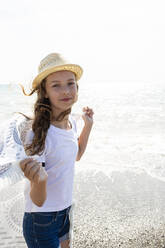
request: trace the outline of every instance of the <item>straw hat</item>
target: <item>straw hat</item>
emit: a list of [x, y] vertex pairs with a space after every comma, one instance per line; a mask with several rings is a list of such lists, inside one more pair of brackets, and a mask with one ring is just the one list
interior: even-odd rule
[[50, 74], [55, 72], [60, 71], [66, 70], [75, 73], [76, 78], [77, 82], [81, 77], [83, 72], [83, 70], [79, 65], [75, 64], [71, 64], [64, 60], [60, 54], [56, 53], [52, 53], [48, 55], [43, 59], [42, 59], [38, 68], [38, 74], [35, 78], [32, 83], [32, 87], [33, 89], [37, 87], [41, 82], [44, 78], [45, 78]]

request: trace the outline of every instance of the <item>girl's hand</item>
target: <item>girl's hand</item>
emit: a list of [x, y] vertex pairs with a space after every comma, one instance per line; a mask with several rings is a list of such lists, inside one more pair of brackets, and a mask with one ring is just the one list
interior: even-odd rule
[[84, 115], [83, 113], [82, 117], [86, 125], [92, 125], [93, 123], [93, 117], [94, 113], [92, 109], [88, 107], [84, 107], [83, 109]]
[[41, 163], [39, 163], [35, 160], [31, 158], [29, 158], [22, 160], [20, 163], [20, 167], [24, 173], [25, 177], [29, 179], [32, 183], [39, 183], [41, 181], [46, 181], [48, 177], [47, 173], [43, 167], [42, 167]]

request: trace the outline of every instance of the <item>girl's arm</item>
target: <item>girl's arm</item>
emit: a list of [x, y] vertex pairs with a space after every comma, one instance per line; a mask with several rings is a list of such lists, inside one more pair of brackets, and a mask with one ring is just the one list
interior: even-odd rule
[[27, 158], [29, 159], [25, 159], [20, 162], [20, 167], [24, 173], [25, 177], [26, 177], [30, 180], [31, 184], [31, 187], [30, 196], [34, 204], [35, 204], [40, 207], [43, 205], [46, 199], [46, 185], [48, 176], [44, 168], [37, 162], [31, 158]]
[[46, 199], [46, 181], [45, 180], [38, 183], [31, 183], [31, 187], [30, 196], [34, 204], [35, 204], [40, 207], [42, 206]]
[[93, 114], [94, 114], [93, 110], [87, 107], [84, 107], [83, 109], [84, 115], [83, 113], [82, 117], [84, 121], [84, 126], [78, 140], [79, 150], [77, 156], [76, 161], [79, 161], [80, 160], [82, 156], [85, 151], [88, 141], [89, 136], [93, 125]]

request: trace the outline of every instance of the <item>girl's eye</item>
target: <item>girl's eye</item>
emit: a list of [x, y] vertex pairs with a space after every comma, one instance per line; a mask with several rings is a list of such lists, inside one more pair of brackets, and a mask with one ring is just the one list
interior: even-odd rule
[[71, 85], [75, 84], [75, 82], [70, 82], [67, 84]]
[[60, 85], [57, 84], [55, 85], [52, 86], [54, 87], [58, 87]]

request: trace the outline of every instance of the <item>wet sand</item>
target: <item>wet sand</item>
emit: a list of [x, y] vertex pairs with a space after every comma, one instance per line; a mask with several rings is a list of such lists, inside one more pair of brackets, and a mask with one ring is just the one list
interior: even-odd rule
[[150, 176], [143, 171], [140, 174], [133, 171], [117, 172], [112, 172], [111, 177], [107, 176], [101, 172], [87, 172], [83, 171], [76, 174], [75, 183], [74, 200], [75, 198], [74, 221], [74, 227], [73, 248], [80, 248], [96, 247], [103, 248], [115, 248], [119, 247], [126, 248], [161, 248], [165, 247], [165, 183]]

